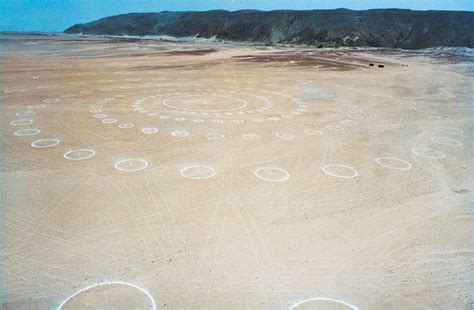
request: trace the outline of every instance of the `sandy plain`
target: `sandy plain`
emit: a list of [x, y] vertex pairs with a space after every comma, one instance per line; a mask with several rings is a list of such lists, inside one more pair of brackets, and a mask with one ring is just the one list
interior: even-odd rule
[[451, 49], [414, 52], [377, 49], [339, 50], [257, 47], [216, 43], [1, 35], [1, 148], [3, 303], [4, 309], [239, 309], [295, 309], [470, 309], [472, 305], [472, 187], [473, 80], [472, 51]]

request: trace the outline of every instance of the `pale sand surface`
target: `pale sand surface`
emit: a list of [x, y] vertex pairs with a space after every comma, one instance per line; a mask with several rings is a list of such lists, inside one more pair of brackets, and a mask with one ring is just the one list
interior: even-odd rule
[[[83, 309], [263, 309], [468, 309], [471, 296], [472, 238], [473, 72], [472, 59], [438, 51], [420, 53], [374, 50], [319, 50], [160, 42], [66, 41], [53, 37], [48, 40], [2, 36], [0, 62], [2, 212], [3, 222], [3, 305], [5, 309]], [[72, 296], [80, 290], [96, 284], [103, 284]]]

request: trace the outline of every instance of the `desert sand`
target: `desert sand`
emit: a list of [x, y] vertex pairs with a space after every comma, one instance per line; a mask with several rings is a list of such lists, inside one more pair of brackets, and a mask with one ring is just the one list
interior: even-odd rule
[[469, 309], [472, 296], [472, 243], [473, 73], [472, 50], [428, 50], [416, 52], [380, 49], [316, 49], [289, 47], [265, 47], [188, 41], [124, 40], [105, 38], [52, 37], [2, 35], [0, 41], [1, 159], [3, 272], [3, 305], [5, 309], [136, 309], [188, 310], [427, 309]]

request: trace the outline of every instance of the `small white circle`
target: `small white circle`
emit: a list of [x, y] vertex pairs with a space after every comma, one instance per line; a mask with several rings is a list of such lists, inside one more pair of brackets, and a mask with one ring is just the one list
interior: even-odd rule
[[323, 166], [321, 170], [325, 173], [327, 174], [335, 177], [348, 179], [351, 178], [358, 176], [358, 172], [353, 168], [349, 166], [345, 165], [331, 164], [332, 165], [327, 165]]
[[443, 122], [454, 123], [454, 121], [453, 120], [446, 117], [440, 116], [429, 116], [428, 118], [429, 120]]
[[56, 139], [42, 139], [34, 141], [31, 144], [32, 147], [39, 148], [45, 148], [57, 146], [60, 142], [60, 140]]
[[186, 167], [180, 170], [180, 174], [184, 177], [192, 179], [205, 179], [210, 178], [216, 175], [216, 171], [212, 168], [211, 167], [195, 165], [196, 166], [192, 166]]
[[151, 127], [148, 127], [141, 129], [141, 133], [142, 132], [146, 134], [151, 134], [149, 135], [157, 133], [159, 131], [158, 128]]
[[22, 130], [19, 130], [13, 133], [17, 136], [32, 136], [40, 133], [40, 130], [38, 129], [26, 129]]
[[206, 137], [209, 139], [213, 140], [217, 140], [222, 139], [225, 137], [223, 134], [208, 134]]
[[441, 159], [446, 157], [447, 156], [443, 153], [439, 151], [428, 148], [414, 148], [410, 151], [415, 154], [419, 156], [431, 159]]
[[433, 143], [450, 146], [462, 146], [462, 142], [457, 140], [445, 137], [432, 137], [431, 140]]
[[273, 182], [282, 182], [287, 180], [291, 177], [287, 171], [280, 168], [274, 167], [262, 167], [257, 169], [254, 173], [256, 177], [263, 180]]
[[286, 132], [281, 132], [283, 133], [279, 133], [275, 134], [275, 136], [281, 139], [293, 139], [294, 137], [295, 136], [291, 134]]
[[122, 129], [126, 129], [133, 128], [134, 126], [134, 124], [128, 123], [123, 123], [125, 124], [120, 124], [118, 127]]
[[327, 129], [334, 131], [343, 131], [344, 129], [343, 127], [331, 125], [326, 126]]
[[173, 131], [171, 134], [172, 136], [182, 138], [180, 137], [185, 137], [189, 136], [189, 133], [185, 131]]
[[133, 172], [142, 170], [148, 167], [148, 163], [146, 160], [140, 159], [126, 159], [116, 162], [114, 167], [118, 170], [126, 172]]
[[28, 105], [27, 108], [30, 109], [41, 109], [46, 107], [46, 105], [42, 104], [37, 104], [33, 105]]
[[94, 114], [93, 117], [96, 118], [105, 118], [108, 116], [105, 114]]
[[44, 99], [43, 102], [48, 103], [60, 102], [59, 101], [59, 99], [55, 98], [47, 98], [49, 99]]
[[17, 119], [19, 120], [14, 120], [10, 122], [11, 125], [16, 126], [20, 126], [32, 124], [34, 121], [30, 119]]
[[412, 165], [408, 162], [407, 161], [392, 157], [379, 157], [381, 158], [376, 158], [375, 161], [380, 165], [387, 168], [392, 169], [405, 171], [406, 170], [410, 170]]
[[303, 132], [305, 132], [305, 134], [310, 135], [319, 136], [317, 135], [322, 135], [322, 131], [310, 129], [307, 129]]
[[348, 117], [354, 119], [360, 120], [364, 119], [364, 116], [359, 114], [349, 114]]
[[91, 158], [96, 155], [94, 150], [86, 149], [80, 149], [78, 150], [73, 150], [69, 151], [64, 154], [64, 158], [70, 160], [83, 160]]
[[445, 126], [438, 126], [440, 127], [436, 127], [435, 130], [441, 132], [451, 134], [462, 134], [463, 132], [463, 130], [457, 128]]
[[247, 140], [254, 141], [260, 139], [260, 136], [259, 136], [255, 134], [244, 134], [242, 137], [242, 139]]
[[356, 121], [352, 120], [347, 119], [349, 120], [342, 120], [341, 123], [347, 125], [357, 125], [358, 123]]
[[117, 120], [115, 119], [104, 119], [103, 118], [102, 123], [107, 124], [112, 124], [117, 122]]
[[26, 117], [28, 116], [32, 116], [36, 115], [36, 112], [32, 111], [26, 111], [22, 112], [18, 112], [17, 111], [16, 116]]

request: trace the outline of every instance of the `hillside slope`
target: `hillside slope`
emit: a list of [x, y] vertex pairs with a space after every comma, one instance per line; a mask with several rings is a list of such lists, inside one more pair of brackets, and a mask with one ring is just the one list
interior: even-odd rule
[[393, 9], [358, 11], [340, 9], [336, 10], [286, 11], [258, 11], [248, 10], [231, 12], [227, 11], [186, 12], [135, 13], [109, 17], [85, 24], [77, 24], [64, 31], [68, 33], [78, 33], [104, 35], [166, 35], [178, 37], [191, 36], [268, 44], [299, 44], [320, 47], [355, 46], [388, 47], [414, 49], [442, 46], [455, 46], [474, 47], [474, 12], [436, 11], [417, 11]]

